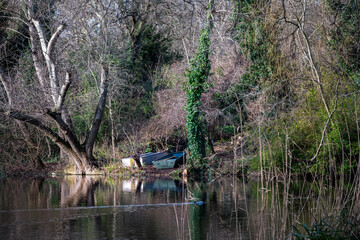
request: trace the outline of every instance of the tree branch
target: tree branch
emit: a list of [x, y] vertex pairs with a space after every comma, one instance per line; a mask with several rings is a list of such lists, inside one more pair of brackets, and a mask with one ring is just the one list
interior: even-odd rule
[[43, 91], [45, 92], [45, 72], [46, 72], [40, 61], [39, 54], [40, 54], [38, 44], [36, 41], [36, 37], [37, 35], [36, 30], [34, 26], [31, 22], [31, 18], [32, 20], [34, 15], [33, 10], [33, 5], [32, 0], [28, 0], [28, 15], [29, 23], [27, 24], [29, 28], [30, 41], [32, 46], [31, 47], [31, 52], [34, 64], [35, 69], [38, 79]]
[[67, 26], [65, 22], [62, 22], [62, 23], [57, 29], [53, 35], [51, 37], [47, 46], [46, 54], [47, 53], [50, 57], [53, 52], [54, 47], [59, 37], [64, 30], [66, 26]]
[[[312, 49], [311, 50], [309, 39], [305, 32], [304, 27], [302, 24], [299, 29], [300, 29], [300, 33], [302, 34], [306, 47], [306, 52], [304, 49], [304, 54], [306, 57], [308, 61], [314, 77], [314, 82], [318, 85], [320, 93], [320, 96], [323, 103], [327, 112], [329, 119], [331, 114], [330, 111], [329, 106], [326, 100], [325, 95], [323, 88], [323, 84], [322, 84], [320, 75], [318, 70], [315, 64], [313, 56]], [[305, 17], [305, 12], [304, 15]]]
[[101, 73], [101, 77], [100, 96], [95, 114], [92, 125], [88, 134], [85, 142], [86, 146], [86, 151], [90, 153], [91, 152], [92, 153], [93, 146], [100, 126], [105, 108], [107, 92], [108, 83], [108, 67], [105, 63], [104, 65], [103, 63]]
[[66, 136], [69, 143], [73, 148], [75, 151], [75, 149], [79, 149], [81, 148], [81, 144], [78, 141], [76, 137], [72, 132], [70, 128], [64, 121], [62, 118], [60, 113], [54, 112], [48, 109], [46, 113], [49, 116], [54, 120], [64, 135]]
[[[79, 170], [80, 170], [85, 166], [83, 161], [84, 157], [79, 150], [81, 149], [79, 148], [74, 148], [73, 143], [72, 141], [66, 141], [62, 138], [56, 133], [49, 128], [47, 127], [38, 119], [21, 112], [12, 110], [12, 111], [6, 113], [6, 116], [7, 115], [15, 119], [23, 122], [28, 123], [36, 127], [37, 128], [47, 136], [56, 144], [63, 150], [67, 153], [70, 154], [78, 159], [79, 160], [74, 162]], [[47, 115], [51, 116], [51, 113]]]
[[67, 93], [67, 91], [72, 81], [72, 76], [70, 71], [67, 71], [66, 73], [66, 77], [65, 82], [60, 91], [60, 93], [55, 107], [55, 111], [61, 111], [63, 104], [65, 100], [65, 97]]
[[40, 24], [38, 20], [37, 20], [33, 18], [31, 20], [35, 27], [38, 34], [43, 55], [45, 59], [49, 74], [51, 89], [51, 93], [53, 100], [54, 104], [58, 104], [57, 103], [59, 92], [59, 83], [57, 77], [55, 64], [52, 58], [52, 54], [54, 50], [54, 46], [56, 43], [60, 35], [64, 30], [67, 24], [63, 23], [62, 23], [51, 37], [49, 42], [47, 42], [44, 31]]
[[52, 140], [55, 143], [60, 146], [69, 149], [67, 150], [71, 150], [69, 144], [56, 133], [49, 128], [44, 125], [40, 120], [34, 117], [28, 115], [19, 111], [12, 110], [10, 111], [5, 113], [6, 115], [15, 119], [18, 120], [28, 123], [36, 127]]
[[64, 121], [62, 118], [60, 113], [54, 112], [53, 112], [48, 109], [46, 113], [49, 117], [54, 120], [60, 129], [62, 133], [66, 136], [66, 139], [71, 148], [75, 153], [80, 161], [85, 165], [85, 162], [83, 162], [85, 156], [84, 155], [82, 152], [83, 148], [79, 142], [76, 137], [73, 133], [70, 128]]
[[283, 18], [285, 22], [293, 25], [294, 25], [298, 30], [299, 26], [298, 24], [287, 19], [286, 14], [285, 0], [282, 0], [283, 16], [282, 20]]
[[8, 103], [10, 107], [12, 104], [12, 99], [10, 93], [10, 88], [9, 83], [8, 83], [6, 78], [1, 68], [0, 69], [0, 81], [4, 87], [6, 95], [7, 95]]
[[315, 154], [310, 160], [310, 161], [314, 161], [317, 157], [323, 144], [325, 137], [326, 132], [329, 124], [333, 115], [337, 109], [338, 95], [338, 90], [340, 82], [340, 79], [339, 79], [336, 86], [336, 97], [334, 107], [332, 111], [328, 116], [327, 122], [326, 123], [323, 129], [322, 134], [321, 140], [319, 144]]
[[48, 44], [46, 39], [45, 34], [41, 26], [39, 21], [32, 18], [31, 21], [34, 25], [38, 35], [39, 36], [40, 44], [42, 51], [46, 59], [45, 53], [46, 54], [47, 52], [47, 48]]

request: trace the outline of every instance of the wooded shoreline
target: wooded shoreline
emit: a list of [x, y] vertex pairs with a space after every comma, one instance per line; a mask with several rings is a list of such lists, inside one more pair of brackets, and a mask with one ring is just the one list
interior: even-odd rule
[[[311, 0], [297, 1], [217, 1], [207, 0], [189, 1], [175, 0], [170, 4], [159, 0], [133, 1], [110, 0], [93, 2], [68, 0], [62, 1], [9, 0], [0, 2], [0, 103], [0, 170], [11, 173], [13, 169], [47, 171], [55, 163], [60, 166], [75, 165], [76, 173], [82, 175], [107, 172], [112, 168], [120, 169], [120, 158], [137, 157], [142, 153], [149, 152], [186, 150], [188, 154], [187, 175], [227, 174], [236, 175], [244, 170], [259, 173], [261, 178], [269, 176], [307, 176], [352, 182], [360, 173], [360, 127], [359, 123], [360, 53], [360, 6], [358, 1]], [[224, 156], [218, 150], [225, 147]]]

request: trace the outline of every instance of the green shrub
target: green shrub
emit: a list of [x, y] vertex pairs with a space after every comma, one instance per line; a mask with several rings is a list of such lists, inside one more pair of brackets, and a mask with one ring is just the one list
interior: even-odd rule
[[360, 239], [360, 223], [358, 219], [354, 216], [347, 212], [343, 212], [339, 217], [325, 217], [319, 221], [315, 221], [311, 226], [307, 226], [304, 222], [299, 227], [293, 226], [293, 231], [290, 236], [287, 237], [287, 239], [308, 240], [306, 239], [317, 240], [343, 240], [347, 239], [351, 240]]

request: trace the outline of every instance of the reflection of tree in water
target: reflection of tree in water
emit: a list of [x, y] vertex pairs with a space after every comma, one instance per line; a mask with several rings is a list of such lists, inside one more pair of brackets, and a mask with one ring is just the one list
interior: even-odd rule
[[[205, 213], [205, 206], [191, 205], [190, 208], [190, 229], [191, 239], [200, 239], [204, 236], [206, 236], [205, 232], [204, 231], [204, 225], [208, 218]], [[204, 189], [204, 183], [200, 182], [195, 182], [189, 181], [188, 184], [189, 197], [193, 200], [198, 201], [206, 201], [207, 197], [207, 193]]]
[[251, 217], [248, 212], [247, 201], [248, 193], [244, 185], [242, 185], [240, 181], [235, 180], [231, 182], [226, 179], [220, 179], [211, 183], [207, 182], [200, 182], [188, 181], [188, 199], [194, 201], [202, 201], [206, 203], [202, 205], [190, 205], [188, 210], [189, 222], [188, 229], [190, 236], [183, 237], [185, 239], [251, 239], [249, 232], [253, 226], [251, 226], [247, 220]]
[[[67, 178], [68, 181], [62, 181], [61, 186], [61, 207], [65, 208], [67, 207], [90, 206], [96, 206], [97, 202], [95, 194], [95, 191], [100, 184], [99, 178], [92, 177], [86, 176], [76, 176]], [[63, 216], [62, 217], [63, 220], [61, 224], [61, 228], [66, 232], [71, 233], [68, 237], [72, 238], [76, 236], [82, 238], [97, 239], [97, 236], [92, 236], [86, 231], [79, 231], [79, 226], [83, 226], [85, 228], [82, 230], [89, 229], [94, 229], [95, 233], [100, 233], [104, 231], [103, 227], [109, 224], [104, 222], [101, 215], [96, 214], [84, 215], [82, 214], [78, 216], [67, 217], [67, 213], [62, 212]], [[104, 232], [110, 232], [109, 230]]]
[[0, 209], [22, 209], [43, 208], [47, 208], [50, 204], [51, 195], [53, 187], [51, 183], [42, 177], [32, 179], [12, 178], [8, 178], [0, 179], [0, 192], [5, 194], [0, 195]]
[[42, 195], [44, 184], [45, 179], [43, 178], [36, 178], [31, 182], [30, 187], [29, 195], [30, 199], [34, 199], [34, 201], [39, 202], [41, 202], [42, 197], [43, 193]]
[[99, 180], [92, 177], [84, 176], [77, 176], [73, 178], [73, 182], [69, 185], [66, 184], [66, 182], [62, 182], [61, 187], [61, 207], [66, 207], [87, 206], [96, 206], [95, 190], [99, 184]]
[[135, 196], [138, 198], [142, 197], [141, 196], [142, 186], [142, 180], [139, 180], [137, 186], [136, 184], [135, 194], [136, 192]]

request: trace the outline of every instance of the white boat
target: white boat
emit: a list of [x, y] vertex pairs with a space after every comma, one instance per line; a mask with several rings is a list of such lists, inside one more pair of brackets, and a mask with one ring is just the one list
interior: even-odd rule
[[127, 157], [129, 158], [124, 158], [121, 160], [123, 168], [124, 167], [133, 167], [135, 166], [135, 162], [133, 158], [131, 157]]

